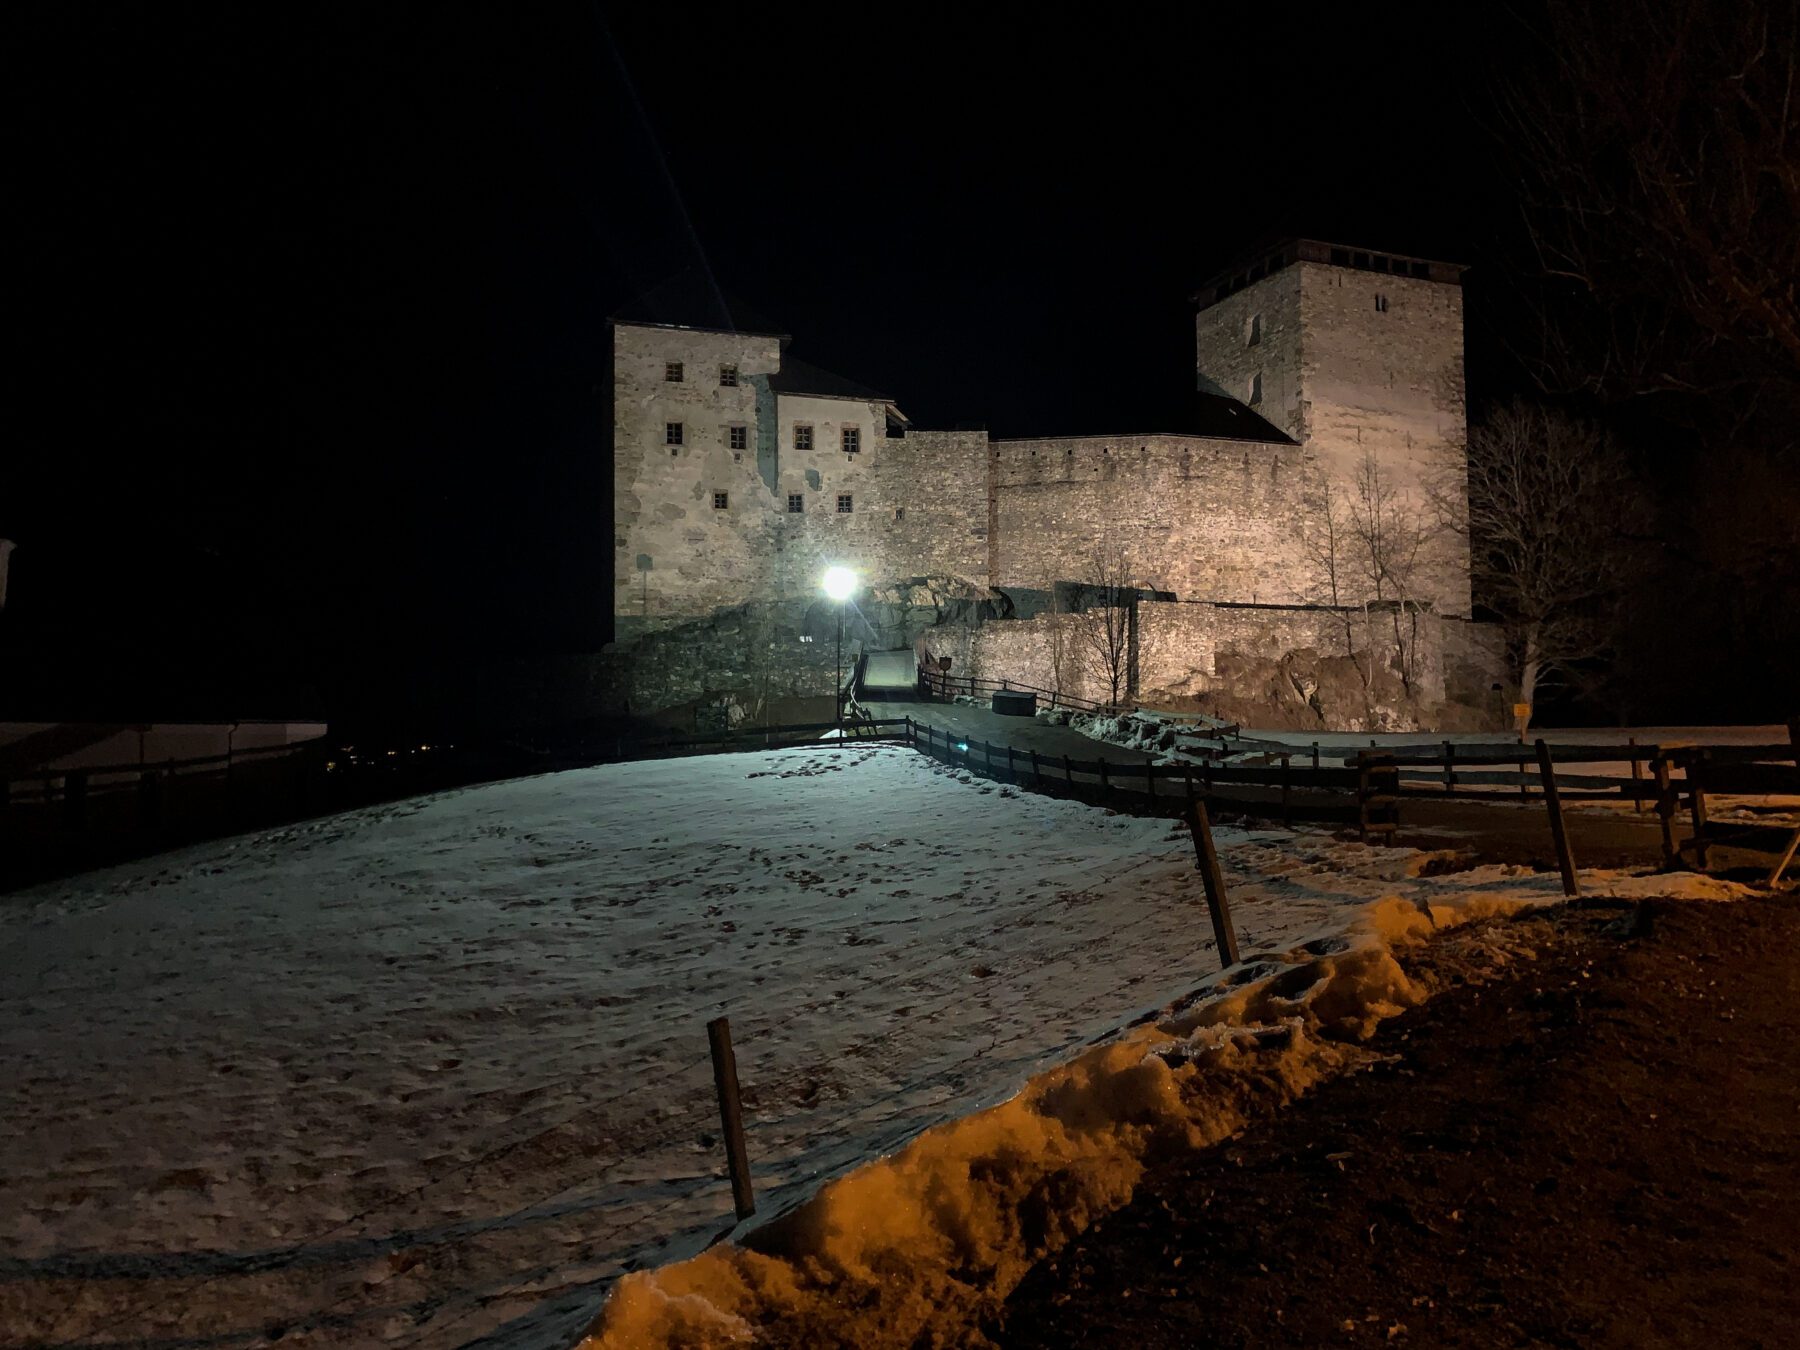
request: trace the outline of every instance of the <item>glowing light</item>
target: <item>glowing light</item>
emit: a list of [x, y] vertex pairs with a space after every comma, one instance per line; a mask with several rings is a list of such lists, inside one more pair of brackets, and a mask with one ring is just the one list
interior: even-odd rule
[[825, 573], [823, 579], [823, 588], [827, 596], [833, 600], [841, 602], [848, 599], [855, 591], [857, 584], [856, 574], [849, 568], [842, 566], [831, 566]]

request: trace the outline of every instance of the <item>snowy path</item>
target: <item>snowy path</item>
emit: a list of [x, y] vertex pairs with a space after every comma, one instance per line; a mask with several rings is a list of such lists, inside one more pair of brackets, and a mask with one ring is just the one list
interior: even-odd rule
[[[470, 788], [194, 848], [0, 900], [0, 1345], [456, 1345], [561, 1346], [579, 1332], [622, 1267], [690, 1254], [730, 1222], [703, 1024], [731, 1014], [762, 1214], [799, 1202], [820, 1180], [896, 1145], [927, 1125], [1009, 1095], [1031, 1071], [1188, 988], [1216, 967], [1187, 839], [1168, 825], [969, 781], [911, 751], [870, 745], [643, 762]], [[1338, 843], [1320, 834], [1222, 834], [1245, 953], [1331, 929], [1365, 898], [1464, 879], [1413, 880], [1419, 854]], [[1485, 871], [1468, 882], [1549, 894], [1553, 879]]]

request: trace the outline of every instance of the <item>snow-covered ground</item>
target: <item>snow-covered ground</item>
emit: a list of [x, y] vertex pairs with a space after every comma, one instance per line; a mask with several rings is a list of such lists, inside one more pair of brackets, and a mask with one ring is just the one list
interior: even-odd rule
[[[618, 765], [470, 788], [188, 849], [0, 899], [0, 1345], [176, 1341], [214, 1346], [363, 1344], [563, 1346], [579, 1332], [620, 1270], [690, 1254], [731, 1223], [706, 1047], [706, 1020], [731, 1015], [762, 1215], [798, 1204], [821, 1183], [949, 1118], [1009, 1096], [1034, 1072], [1189, 989], [1217, 966], [1188, 840], [1164, 821], [1114, 815], [973, 780], [898, 746], [842, 746]], [[1496, 868], [1426, 878], [1421, 855], [1300, 834], [1220, 832], [1244, 952], [1281, 949], [1340, 928], [1372, 897], [1434, 897], [1459, 889], [1547, 899], [1555, 878]]]

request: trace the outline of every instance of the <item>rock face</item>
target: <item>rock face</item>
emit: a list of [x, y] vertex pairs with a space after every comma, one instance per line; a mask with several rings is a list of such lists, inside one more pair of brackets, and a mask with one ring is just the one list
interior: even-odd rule
[[[774, 601], [753, 601], [641, 635], [608, 651], [606, 659], [623, 713], [679, 721], [691, 705], [696, 726], [707, 729], [768, 720], [779, 706], [788, 720], [806, 720], [792, 700], [829, 700], [833, 687], [840, 611], [823, 597]], [[1238, 650], [1213, 650], [1209, 641], [1146, 638], [1145, 679], [1134, 700], [1149, 708], [1206, 712], [1242, 725], [1297, 730], [1398, 731], [1484, 729], [1487, 718], [1475, 709], [1422, 694], [1419, 680], [1410, 692], [1396, 670], [1378, 660], [1370, 670], [1366, 650], [1354, 657], [1326, 655], [1320, 646], [1280, 644], [1267, 633], [1268, 617], [1257, 614], [1262, 627], [1247, 636], [1228, 629]], [[848, 682], [864, 652], [923, 648], [923, 659], [948, 663], [954, 672], [1049, 686], [1043, 637], [1057, 616], [1020, 617], [1032, 602], [957, 576], [925, 576], [885, 582], [862, 592], [844, 605], [842, 670]], [[1164, 629], [1176, 618], [1212, 620], [1211, 606], [1146, 605]], [[1063, 679], [1056, 685], [1065, 692], [1103, 697], [1104, 688]], [[1068, 658], [1078, 664], [1086, 658], [1074, 648]], [[1244, 647], [1277, 655], [1244, 655]], [[1249, 621], [1226, 611], [1239, 626]]]
[[1141, 701], [1147, 706], [1180, 711], [1201, 711], [1242, 725], [1286, 730], [1395, 732], [1434, 729], [1455, 731], [1488, 729], [1489, 718], [1482, 710], [1451, 701], [1427, 701], [1410, 692], [1396, 670], [1377, 661], [1371, 671], [1363, 654], [1356, 658], [1323, 655], [1315, 648], [1301, 648], [1273, 658], [1222, 652], [1216, 658], [1217, 673], [1211, 689], [1197, 696], [1158, 697], [1153, 690]]
[[[750, 602], [645, 634], [608, 652], [628, 714], [648, 717], [693, 704], [697, 721], [711, 723], [723, 716], [731, 725], [762, 719], [770, 705], [781, 700], [830, 698], [837, 664], [838, 607], [822, 598]], [[847, 681], [864, 652], [907, 648], [932, 629], [970, 625], [1012, 612], [1006, 596], [952, 577], [920, 577], [871, 588], [846, 603], [843, 615], [842, 669]]]

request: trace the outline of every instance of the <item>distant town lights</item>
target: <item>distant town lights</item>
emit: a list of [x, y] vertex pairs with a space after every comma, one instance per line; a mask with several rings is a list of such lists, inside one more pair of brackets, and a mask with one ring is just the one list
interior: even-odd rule
[[839, 565], [835, 565], [827, 569], [823, 577], [823, 589], [830, 599], [840, 602], [848, 599], [856, 590], [857, 578], [852, 569]]

